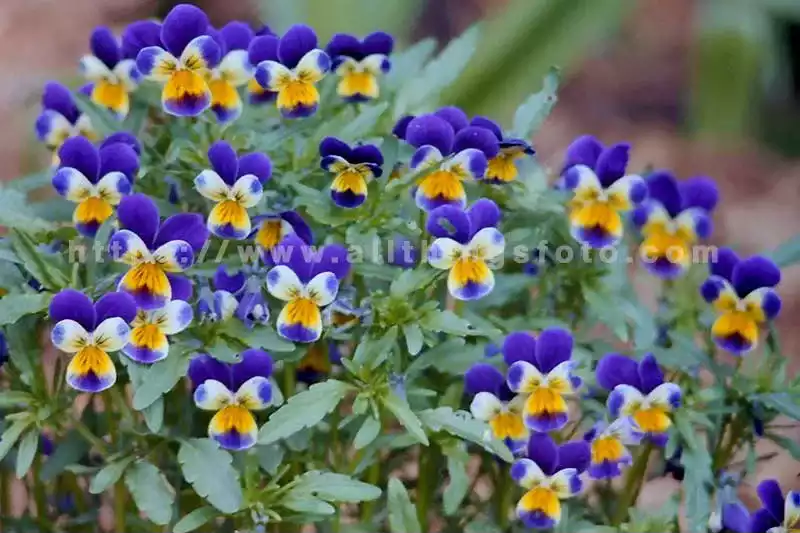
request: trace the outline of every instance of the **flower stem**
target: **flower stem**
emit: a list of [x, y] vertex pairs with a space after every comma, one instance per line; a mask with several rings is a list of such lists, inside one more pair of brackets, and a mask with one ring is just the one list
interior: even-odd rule
[[418, 462], [417, 501], [417, 510], [418, 520], [421, 527], [421, 531], [429, 531], [428, 522], [428, 513], [430, 501], [433, 495], [435, 479], [431, 479], [431, 474], [436, 474], [430, 471], [435, 470], [435, 459], [433, 453], [433, 444], [429, 447], [424, 447], [420, 446], [420, 452]]
[[499, 464], [498, 473], [496, 479], [496, 487], [494, 492], [496, 509], [495, 510], [497, 522], [500, 530], [504, 532], [509, 528], [509, 509], [513, 504], [511, 500], [513, 495], [513, 488], [511, 484], [510, 472], [503, 464]]
[[642, 448], [633, 464], [627, 473], [625, 484], [618, 500], [618, 504], [612, 522], [612, 526], [618, 526], [624, 522], [628, 517], [630, 507], [635, 504], [636, 497], [638, 496], [638, 488], [641, 484], [640, 482], [646, 474], [649, 457], [653, 449], [652, 443], [648, 442]]

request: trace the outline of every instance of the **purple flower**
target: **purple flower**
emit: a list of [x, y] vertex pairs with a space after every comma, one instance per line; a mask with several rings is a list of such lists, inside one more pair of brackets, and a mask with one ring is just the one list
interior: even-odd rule
[[517, 179], [519, 172], [517, 165], [517, 161], [525, 157], [534, 155], [535, 151], [531, 145], [523, 139], [511, 138], [504, 138], [501, 127], [494, 121], [484, 116], [477, 116], [470, 121], [471, 126], [487, 129], [494, 135], [499, 143], [499, 153], [489, 160], [483, 181], [494, 184], [506, 184]]
[[159, 309], [149, 310], [139, 310], [136, 317], [131, 324], [133, 328], [130, 335], [130, 342], [123, 348], [123, 353], [133, 360], [141, 364], [150, 364], [163, 360], [168, 356], [169, 348], [168, 336], [177, 334], [187, 328], [193, 319], [193, 311], [191, 305], [182, 300], [172, 300]]
[[38, 139], [46, 144], [49, 149], [56, 151], [70, 137], [83, 136], [91, 140], [97, 140], [97, 135], [88, 116], [82, 114], [79, 110], [70, 90], [62, 84], [55, 82], [49, 82], [45, 84], [42, 96], [42, 110], [35, 123], [35, 128]]
[[258, 215], [253, 218], [253, 231], [251, 235], [261, 252], [261, 257], [265, 264], [274, 265], [273, 253], [278, 245], [289, 236], [295, 236], [309, 246], [313, 241], [313, 234], [310, 228], [301, 215], [294, 211], [285, 211], [274, 215]]
[[236, 119], [240, 116], [243, 108], [241, 99], [238, 92], [238, 87], [242, 86], [253, 80], [255, 69], [251, 63], [248, 50], [255, 34], [248, 24], [234, 20], [222, 27], [217, 34], [217, 42], [221, 50], [221, 62], [211, 70], [209, 84], [211, 95], [211, 109], [220, 123], [226, 123]]
[[90, 39], [90, 46], [91, 54], [84, 55], [80, 62], [80, 68], [82, 73], [92, 84], [90, 99], [99, 106], [109, 110], [121, 119], [126, 117], [130, 108], [130, 93], [135, 90], [142, 78], [136, 66], [135, 57], [124, 57], [122, 45], [113, 34], [110, 29], [104, 26], [99, 26], [93, 32]]
[[361, 41], [353, 35], [340, 33], [334, 35], [325, 49], [332, 62], [332, 68], [340, 78], [337, 88], [337, 93], [348, 102], [363, 102], [378, 98], [380, 91], [378, 79], [381, 75], [389, 72], [391, 65], [389, 58], [394, 46], [394, 40], [392, 36], [383, 32], [375, 32], [368, 35]]
[[643, 435], [633, 420], [628, 417], [621, 417], [609, 424], [603, 421], [598, 422], [584, 435], [584, 439], [590, 443], [592, 461], [588, 470], [591, 477], [595, 479], [612, 479], [620, 476], [622, 472], [621, 466], [631, 465], [632, 458], [627, 446], [640, 444]]
[[334, 137], [326, 137], [320, 142], [321, 168], [335, 176], [331, 186], [331, 198], [338, 206], [346, 208], [354, 208], [363, 204], [367, 197], [367, 185], [370, 179], [382, 176], [383, 155], [376, 145], [358, 145], [352, 148], [346, 143]]
[[800, 492], [790, 491], [784, 496], [777, 481], [771, 479], [761, 482], [757, 488], [758, 495], [762, 503], [762, 508], [753, 513], [750, 520], [749, 527], [746, 531], [754, 533], [767, 533], [771, 531], [781, 531], [790, 532], [800, 528]]

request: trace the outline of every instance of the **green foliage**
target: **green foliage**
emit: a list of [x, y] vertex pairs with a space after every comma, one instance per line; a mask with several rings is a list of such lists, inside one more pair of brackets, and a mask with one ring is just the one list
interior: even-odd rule
[[192, 486], [197, 493], [220, 511], [227, 514], [234, 513], [241, 508], [243, 496], [238, 474], [232, 465], [232, 458], [228, 452], [221, 450], [216, 442], [208, 439], [191, 439], [182, 442], [177, 457], [184, 477]]

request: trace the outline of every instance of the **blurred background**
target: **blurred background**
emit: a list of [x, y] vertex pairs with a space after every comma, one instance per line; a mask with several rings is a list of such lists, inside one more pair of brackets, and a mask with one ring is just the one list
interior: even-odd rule
[[[650, 166], [673, 169], [680, 178], [704, 173], [718, 181], [723, 199], [716, 217], [715, 242], [730, 244], [744, 253], [767, 252], [800, 231], [800, 0], [197, 0], [218, 26], [231, 19], [263, 21], [279, 33], [300, 20], [315, 26], [324, 43], [336, 31], [363, 34], [378, 28], [396, 34], [400, 46], [431, 35], [444, 43], [480, 20], [483, 27], [481, 46], [467, 71], [445, 95], [446, 102], [462, 106], [468, 113], [487, 113], [507, 124], [519, 101], [541, 87], [542, 77], [551, 65], [561, 66], [563, 79], [557, 107], [534, 140], [541, 164], [557, 170], [569, 141], [579, 134], [592, 133], [605, 142], [624, 140], [633, 143], [633, 170]], [[3, 0], [0, 4], [0, 154], [0, 178], [6, 180], [44, 167], [49, 157], [34, 141], [33, 126], [43, 82], [56, 78], [77, 87], [77, 60], [87, 51], [89, 31], [101, 23], [119, 29], [135, 19], [164, 15], [175, 2], [148, 0]], [[800, 268], [786, 271], [780, 290], [786, 306], [780, 321], [784, 350], [795, 373], [799, 365], [800, 330], [794, 326], [800, 317]], [[798, 463], [786, 458], [766, 464], [762, 477], [777, 476], [797, 486]]]

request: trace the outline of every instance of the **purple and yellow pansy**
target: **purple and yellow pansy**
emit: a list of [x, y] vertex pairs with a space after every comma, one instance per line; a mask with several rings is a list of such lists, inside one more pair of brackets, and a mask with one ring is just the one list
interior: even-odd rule
[[277, 330], [279, 335], [291, 341], [305, 343], [315, 342], [321, 337], [323, 326], [322, 315], [320, 309], [332, 303], [336, 297], [339, 289], [339, 282], [349, 273], [350, 267], [346, 249], [340, 245], [329, 245], [315, 249], [307, 245], [296, 236], [289, 236], [272, 252], [275, 265], [267, 274], [266, 283], [268, 291], [274, 297], [286, 303], [277, 319]]
[[699, 240], [709, 237], [713, 229], [711, 215], [718, 201], [718, 191], [715, 183], [707, 177], [695, 177], [679, 182], [671, 173], [664, 171], [657, 171], [647, 177], [646, 182], [648, 189], [647, 199], [633, 210], [630, 220], [640, 229], [643, 239], [639, 249], [639, 254], [646, 269], [652, 273], [665, 279], [672, 279], [680, 276], [687, 271], [692, 261], [694, 246]]
[[468, 180], [483, 179], [487, 168], [487, 161], [495, 157], [499, 152], [498, 141], [492, 132], [484, 128], [468, 125], [466, 116], [458, 108], [443, 108], [433, 114], [423, 115], [412, 119], [399, 132], [407, 142], [416, 148], [409, 165], [412, 171], [421, 173], [428, 171], [418, 182], [415, 194], [416, 204], [422, 209], [428, 211], [444, 205], [453, 205], [459, 207], [465, 207], [467, 201], [463, 181]]
[[621, 467], [631, 465], [632, 457], [626, 446], [638, 445], [643, 437], [642, 433], [630, 417], [623, 416], [610, 423], [599, 421], [584, 435], [584, 439], [589, 443], [591, 452], [591, 463], [588, 469], [589, 475], [595, 479], [612, 479], [620, 476], [622, 472]]
[[664, 376], [653, 354], [647, 354], [640, 362], [618, 354], [607, 354], [599, 362], [596, 370], [597, 384], [611, 392], [606, 403], [610, 414], [614, 418], [623, 416], [630, 417], [647, 440], [658, 446], [663, 446], [667, 440], [667, 432], [672, 423], [670, 414], [681, 405], [682, 394], [679, 385], [664, 381]]
[[574, 364], [572, 360], [573, 337], [569, 331], [559, 328], [553, 327], [542, 330], [537, 338], [526, 332], [515, 332], [506, 337], [503, 347], [504, 357], [508, 364], [507, 383], [510, 390], [524, 397], [523, 420], [526, 426], [534, 432], [547, 432], [563, 428], [568, 420], [568, 406], [565, 399], [574, 394], [581, 382], [572, 372]]
[[248, 48], [255, 35], [249, 25], [243, 22], [233, 21], [224, 26], [216, 33], [219, 46], [222, 52], [222, 58], [218, 65], [210, 70], [209, 86], [211, 93], [211, 101], [210, 108], [220, 123], [226, 123], [236, 119], [241, 115], [243, 107], [238, 88], [248, 83], [253, 77], [255, 70], [250, 61], [248, 54]]
[[477, 116], [471, 120], [470, 126], [479, 127], [489, 130], [496, 138], [499, 144], [499, 154], [489, 159], [483, 181], [493, 184], [506, 184], [515, 180], [519, 174], [517, 163], [521, 159], [535, 155], [535, 151], [529, 142], [523, 139], [505, 137], [499, 124], [487, 117]]
[[44, 87], [41, 101], [42, 111], [36, 119], [35, 128], [38, 139], [55, 152], [68, 139], [72, 137], [81, 136], [93, 141], [97, 140], [98, 136], [93, 128], [89, 117], [81, 113], [70, 90], [62, 84], [55, 82], [47, 82]]
[[516, 514], [526, 527], [537, 529], [553, 528], [561, 520], [561, 501], [579, 494], [584, 486], [580, 476], [589, 465], [590, 455], [589, 447], [585, 441], [573, 441], [558, 445], [546, 434], [541, 433], [530, 436], [527, 447], [527, 458], [518, 459], [512, 465], [510, 470], [511, 478], [526, 491], [516, 505]]
[[470, 411], [475, 418], [488, 423], [487, 437], [493, 437], [503, 442], [514, 453], [520, 452], [528, 443], [529, 431], [523, 420], [524, 396], [516, 395], [507, 387], [505, 375], [495, 367], [486, 363], [478, 363], [469, 368], [464, 377], [465, 392], [472, 396]]
[[394, 40], [392, 36], [383, 32], [373, 32], [361, 40], [350, 34], [335, 34], [327, 46], [326, 51], [332, 62], [332, 69], [340, 78], [337, 88], [337, 94], [349, 102], [364, 102], [378, 98], [380, 91], [379, 79], [381, 75], [389, 72], [391, 65], [389, 58], [394, 46]]
[[297, 211], [285, 211], [276, 214], [255, 216], [252, 221], [253, 231], [251, 235], [261, 254], [261, 258], [265, 264], [271, 265], [275, 263], [272, 257], [272, 251], [286, 238], [292, 235], [296, 235], [303, 242], [310, 245], [313, 241], [313, 234], [309, 226]]
[[193, 358], [189, 365], [188, 374], [194, 388], [193, 398], [196, 406], [203, 410], [215, 412], [208, 426], [208, 436], [219, 443], [222, 448], [233, 451], [245, 450], [255, 445], [257, 438], [257, 424], [252, 412], [266, 409], [273, 401], [272, 385], [269, 379], [272, 373], [273, 365], [272, 359], [268, 353], [257, 349], [250, 349], [240, 353], [240, 360], [234, 364], [223, 363], [206, 354], [202, 354]]
[[378, 147], [370, 144], [351, 147], [345, 142], [333, 137], [326, 137], [321, 142], [319, 148], [322, 169], [327, 171], [335, 176], [330, 189], [331, 198], [339, 206], [345, 208], [354, 208], [363, 204], [367, 197], [367, 188], [369, 180], [382, 176], [383, 155]]
[[255, 78], [262, 88], [277, 93], [277, 106], [284, 118], [298, 118], [312, 116], [318, 108], [320, 96], [316, 84], [323, 79], [330, 68], [330, 59], [326, 53], [317, 47], [317, 36], [313, 29], [304, 25], [294, 25], [279, 39], [277, 47], [277, 60], [268, 59], [259, 63], [256, 68]]
[[121, 119], [126, 117], [130, 108], [130, 93], [136, 89], [141, 79], [141, 75], [136, 67], [135, 56], [126, 56], [120, 43], [108, 27], [100, 26], [93, 31], [90, 38], [90, 54], [84, 55], [80, 62], [80, 68], [83, 76], [92, 83], [90, 98], [96, 105], [109, 110]]
[[186, 4], [179, 4], [172, 9], [163, 21], [160, 37], [163, 46], [150, 46], [139, 50], [135, 63], [143, 78], [164, 84], [161, 97], [162, 107], [166, 113], [177, 116], [197, 116], [211, 106], [211, 92], [208, 82], [211, 70], [220, 63], [221, 51], [218, 44], [209, 34], [209, 20], [205, 13], [197, 7]]
[[333, 302], [324, 309], [323, 316], [325, 325], [330, 326], [336, 332], [344, 332], [357, 325], [367, 325], [372, 317], [372, 310], [368, 301], [364, 300], [361, 306], [355, 305], [355, 292], [352, 286], [341, 288]]
[[449, 271], [447, 284], [448, 290], [454, 298], [465, 301], [480, 299], [491, 292], [495, 283], [494, 275], [489, 266], [490, 262], [502, 256], [505, 248], [505, 240], [503, 234], [496, 228], [501, 216], [498, 206], [491, 200], [479, 199], [466, 211], [454, 206], [442, 206], [430, 212], [426, 226], [429, 233], [436, 238], [428, 252], [428, 263], [435, 268]]
[[800, 530], [800, 491], [789, 491], [784, 495], [777, 481], [770, 479], [760, 483], [757, 488], [757, 492], [763, 506], [753, 513], [747, 531], [753, 533], [793, 533]]
[[175, 214], [161, 223], [159, 209], [150, 198], [143, 194], [133, 194], [124, 197], [119, 206], [117, 216], [122, 228], [114, 233], [108, 243], [109, 254], [113, 260], [127, 264], [130, 268], [118, 283], [118, 289], [132, 295], [140, 309], [150, 310], [162, 307], [170, 300], [188, 300], [192, 293], [192, 285], [189, 280], [178, 275], [193, 265], [195, 254], [202, 249], [209, 235], [201, 215], [190, 213]]
[[107, 389], [115, 383], [117, 374], [114, 364], [108, 353], [123, 350], [129, 340], [130, 330], [129, 323], [134, 319], [136, 312], [136, 304], [128, 294], [118, 292], [108, 293], [93, 303], [89, 297], [82, 293], [73, 289], [65, 289], [54, 296], [50, 304], [49, 311], [50, 319], [54, 324], [51, 334], [51, 340], [54, 346], [62, 351], [72, 355], [66, 371], [66, 382], [73, 388], [82, 392], [96, 393]]
[[243, 295], [246, 282], [246, 274], [242, 271], [236, 271], [229, 275], [226, 266], [220, 265], [212, 278], [213, 291], [206, 287], [201, 289], [197, 302], [198, 312], [201, 322], [224, 322], [233, 318], [239, 306], [239, 298]]
[[57, 193], [77, 205], [73, 215], [73, 221], [78, 232], [87, 237], [95, 236], [100, 226], [112, 216], [114, 207], [120, 203], [123, 197], [131, 192], [132, 185], [139, 168], [139, 160], [135, 151], [125, 142], [114, 142], [104, 145], [99, 149], [84, 137], [73, 137], [63, 143], [58, 152], [60, 164], [52, 180], [52, 184]]
[[172, 300], [159, 309], [145, 310], [140, 308], [131, 324], [132, 328], [129, 342], [122, 350], [125, 355], [138, 363], [149, 364], [164, 360], [169, 354], [169, 343], [168, 336], [179, 333], [188, 327], [193, 318], [193, 311], [190, 304], [182, 300]]
[[730, 248], [719, 248], [715, 260], [710, 265], [711, 276], [702, 285], [700, 291], [704, 299], [713, 306], [719, 315], [712, 326], [712, 336], [717, 345], [726, 350], [738, 355], [744, 354], [756, 347], [761, 328], [768, 322], [776, 318], [781, 310], [781, 300], [774, 288], [779, 284], [781, 277], [780, 269], [769, 258], [758, 256], [741, 259]]
[[271, 178], [272, 166], [271, 160], [266, 155], [255, 152], [238, 157], [231, 145], [225, 141], [217, 141], [208, 149], [208, 159], [213, 169], [203, 170], [194, 180], [195, 187], [202, 196], [216, 203], [208, 215], [207, 224], [209, 231], [220, 238], [229, 239], [245, 239], [251, 234], [252, 224], [247, 209], [256, 206], [263, 195], [263, 185]]
[[[278, 36], [274, 34], [265, 25], [266, 33], [261, 34], [257, 33], [248, 46], [248, 58], [251, 65], [256, 66], [265, 61], [279, 61], [278, 56], [278, 48], [280, 40]], [[270, 90], [261, 86], [254, 75], [247, 83], [248, 100], [250, 104], [258, 106], [275, 101], [277, 97], [278, 93]]]

